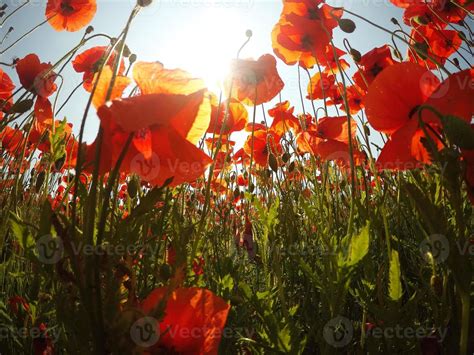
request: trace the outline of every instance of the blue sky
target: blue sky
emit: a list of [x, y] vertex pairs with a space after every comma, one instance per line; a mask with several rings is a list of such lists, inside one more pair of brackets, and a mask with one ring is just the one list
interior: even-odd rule
[[[133, 53], [137, 54], [139, 60], [162, 62], [168, 68], [180, 67], [206, 79], [212, 78], [222, 71], [225, 63], [233, 57], [245, 38], [245, 31], [250, 28], [253, 32], [253, 37], [240, 56], [257, 58], [264, 53], [272, 53], [270, 33], [274, 25], [278, 20], [282, 6], [281, 1], [265, 0], [155, 0], [153, 5], [142, 10], [135, 20], [129, 35], [128, 44]], [[22, 57], [30, 53], [37, 53], [43, 61], [54, 63], [60, 58], [80, 40], [82, 33], [56, 32], [46, 23], [19, 44], [0, 56], [0, 61], [9, 62], [16, 57]], [[123, 27], [136, 0], [98, 0], [97, 13], [92, 22], [96, 33], [106, 33], [111, 36], [117, 36]], [[327, 0], [329, 4], [346, 7], [352, 11], [363, 15], [368, 19], [389, 28], [393, 28], [389, 18], [394, 17], [401, 21], [402, 10], [390, 4], [390, 0]], [[8, 21], [0, 30], [3, 37], [9, 27], [13, 26], [14, 30], [2, 46], [4, 48], [27, 31], [44, 20], [45, 0], [31, 0], [29, 4]], [[389, 35], [360, 21], [355, 21], [357, 25], [356, 32], [347, 35], [337, 28], [334, 33], [335, 43], [342, 48], [342, 39], [347, 38], [352, 46], [363, 53], [375, 47], [390, 42]], [[301, 112], [302, 108], [299, 96], [296, 66], [287, 66], [278, 59], [278, 70], [285, 83], [285, 87], [282, 92], [282, 100], [289, 100], [296, 107], [295, 112]], [[88, 96], [82, 89], [77, 92], [57, 119], [65, 117], [74, 124], [76, 133], [82, 111]], [[61, 104], [64, 99], [81, 80], [81, 75], [74, 72], [70, 65], [64, 73], [65, 82], [57, 102]], [[97, 133], [98, 121], [93, 112], [88, 120], [86, 132], [86, 141], [92, 141]], [[10, 11], [26, 0], [6, 0]], [[83, 49], [96, 45], [105, 45], [104, 40], [97, 40]], [[306, 92], [307, 78], [303, 72], [302, 88]], [[14, 81], [17, 81], [16, 73], [7, 70]], [[310, 110], [310, 102], [306, 100], [305, 104], [306, 110]], [[272, 103], [264, 105], [266, 109], [271, 108]]]

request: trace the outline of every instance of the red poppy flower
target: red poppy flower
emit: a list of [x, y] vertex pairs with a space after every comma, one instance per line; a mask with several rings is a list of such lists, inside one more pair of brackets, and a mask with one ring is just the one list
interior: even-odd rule
[[[113, 75], [112, 70], [110, 66], [103, 67], [103, 69], [96, 87], [92, 101], [95, 108], [99, 108], [101, 106], [105, 103], [109, 87], [112, 80]], [[114, 86], [110, 94], [109, 100], [113, 100], [122, 97], [123, 92], [130, 83], [131, 79], [125, 76], [117, 75], [114, 82]], [[97, 80], [99, 74], [97, 72], [93, 80]]]
[[[134, 77], [140, 89], [141, 94], [134, 97], [114, 100], [109, 104], [100, 107], [98, 113], [104, 133], [100, 166], [102, 174], [112, 169], [119, 156], [130, 133], [135, 134], [122, 165], [122, 171], [135, 173], [141, 176], [143, 180], [155, 185], [160, 185], [173, 176], [173, 185], [194, 181], [201, 176], [211, 159], [195, 146], [208, 127], [211, 111], [207, 92], [202, 82], [181, 71], [176, 71], [176, 78], [172, 75], [173, 71], [163, 69], [160, 63], [137, 63], [134, 68]], [[93, 162], [95, 155], [95, 142], [88, 148], [88, 161]]]
[[48, 0], [45, 14], [51, 26], [57, 31], [62, 31], [64, 30], [72, 32], [77, 31], [89, 24], [95, 15], [97, 7], [96, 4], [96, 0]]
[[3, 112], [7, 112], [10, 108], [13, 101], [11, 96], [15, 86], [9, 76], [0, 68], [0, 120], [3, 116]]
[[45, 98], [53, 94], [57, 88], [55, 83], [56, 75], [52, 70], [52, 65], [49, 63], [41, 63], [37, 55], [35, 54], [30, 54], [21, 59], [16, 62], [16, 69], [20, 82], [24, 88], [41, 97]]
[[10, 309], [15, 315], [19, 315], [19, 312], [24, 314], [25, 313], [30, 313], [30, 308], [28, 303], [23, 297], [19, 296], [12, 296], [14, 297], [10, 297], [8, 301]]
[[405, 24], [412, 26], [425, 25], [427, 24], [434, 25], [439, 28], [445, 28], [450, 23], [458, 23], [463, 20], [467, 16], [467, 12], [474, 10], [474, 4], [469, 2], [468, 0], [456, 0], [456, 3], [464, 7], [468, 11], [465, 11], [455, 4], [450, 0], [433, 0], [429, 1], [423, 0], [391, 0], [396, 6], [406, 8], [403, 17]]
[[[346, 87], [347, 101], [349, 108], [350, 113], [353, 115], [360, 111], [363, 107], [363, 97], [362, 93], [358, 87], [354, 85]], [[344, 88], [342, 83], [338, 83], [332, 87], [328, 94], [329, 98], [331, 98], [327, 100], [327, 105], [339, 105], [339, 109], [343, 111], [347, 111], [343, 98]]]
[[0, 138], [2, 149], [9, 152], [11, 155], [15, 154], [17, 150], [23, 142], [23, 134], [21, 130], [12, 128], [6, 125], [0, 133]]
[[204, 270], [205, 262], [204, 258], [201, 256], [198, 257], [198, 258], [193, 261], [193, 265], [192, 268], [195, 275], [198, 276], [204, 274]]
[[354, 82], [359, 86], [362, 90], [367, 91], [368, 87], [379, 73], [388, 66], [394, 64], [390, 49], [387, 45], [381, 47], [377, 47], [366, 53], [362, 56], [358, 64], [359, 64], [360, 68], [353, 77]]
[[350, 67], [349, 63], [345, 59], [341, 59], [341, 57], [347, 54], [346, 52], [330, 44], [326, 46], [324, 57], [320, 59], [320, 65], [325, 66], [324, 73], [329, 74], [333, 74], [339, 72], [339, 66], [343, 70]]
[[235, 141], [230, 140], [225, 136], [219, 137], [215, 136], [217, 137], [212, 137], [204, 139], [207, 146], [210, 151], [214, 151], [216, 148], [218, 143], [220, 142], [219, 154], [220, 153], [225, 153], [229, 151], [232, 151], [234, 146], [235, 146]]
[[[211, 114], [211, 118], [207, 133], [220, 134], [227, 135], [233, 132], [241, 131], [246, 125], [248, 118], [247, 109], [238, 101], [232, 98], [230, 100], [230, 104], [225, 101], [221, 103], [220, 107], [218, 107], [217, 98], [212, 94], [211, 101], [212, 109]], [[226, 113], [227, 107], [228, 107], [230, 112]]]
[[322, 73], [316, 72], [316, 74], [312, 76], [307, 88], [308, 95], [305, 98], [314, 100], [321, 99], [325, 99], [328, 95], [335, 82], [335, 78], [333, 74]]
[[[106, 58], [108, 51], [109, 47], [105, 46], [98, 46], [91, 48], [76, 56], [72, 63], [74, 70], [79, 73], [83, 73], [83, 85], [86, 90], [90, 92], [93, 86], [93, 80], [95, 75], [101, 67]], [[109, 60], [107, 61], [107, 65], [112, 66], [115, 60], [116, 54], [114, 50], [109, 57]], [[122, 59], [120, 66], [118, 74], [121, 75], [125, 72], [125, 65]]]
[[283, 88], [284, 84], [277, 71], [275, 58], [269, 54], [264, 54], [257, 61], [249, 59], [246, 60], [238, 59], [233, 62], [231, 77], [226, 80], [226, 90], [229, 91], [232, 87], [232, 96], [246, 105], [258, 105], [269, 101], [275, 97]]
[[[420, 140], [425, 136], [418, 123], [418, 112], [421, 105], [429, 105], [443, 115], [453, 115], [469, 122], [474, 111], [474, 103], [472, 99], [474, 92], [474, 86], [473, 82], [474, 70], [465, 70], [452, 75], [440, 84], [439, 79], [430, 71], [418, 65], [411, 63], [400, 63], [388, 67], [376, 77], [370, 86], [365, 98], [366, 112], [370, 124], [377, 130], [391, 135], [389, 140], [382, 150], [377, 162], [380, 168], [401, 170], [418, 167], [423, 163], [430, 163], [430, 157]], [[423, 110], [421, 119], [436, 131], [441, 134], [441, 123], [435, 114], [427, 110]], [[439, 144], [436, 137], [430, 135], [433, 140]]]
[[250, 157], [245, 151], [243, 147], [233, 154], [232, 159], [233, 160], [235, 164], [241, 164], [248, 165], [250, 160]]
[[[346, 167], [350, 165], [349, 134], [347, 117], [341, 117], [325, 117], [320, 119], [317, 126], [313, 125], [305, 132], [300, 133], [297, 138], [298, 148], [301, 152], [315, 154], [325, 161], [335, 161], [339, 164]], [[355, 121], [351, 120], [351, 134], [353, 145], [353, 153], [356, 164], [360, 164], [364, 157], [362, 153], [357, 148], [355, 145], [356, 127], [357, 128]]]
[[34, 337], [32, 346], [33, 346], [34, 355], [49, 355], [55, 353], [54, 347], [54, 343], [52, 339], [48, 333], [47, 327], [43, 322], [37, 327], [40, 332], [39, 336]]
[[294, 107], [290, 107], [289, 101], [284, 101], [284, 102], [276, 104], [274, 108], [268, 110], [269, 116], [273, 117], [273, 121], [270, 127], [270, 130], [276, 133], [277, 136], [281, 136], [285, 133], [290, 129], [292, 129], [296, 132], [300, 129], [300, 125], [298, 119], [293, 115]]
[[259, 165], [263, 167], [269, 166], [268, 165], [269, 154], [272, 153], [276, 157], [281, 155], [282, 149], [280, 142], [280, 137], [275, 132], [269, 131], [259, 130], [254, 132], [253, 143], [252, 142], [252, 135], [249, 135], [244, 145], [244, 151], [250, 158], [253, 146], [253, 161]]
[[159, 340], [155, 347], [157, 351], [161, 350], [186, 355], [208, 355], [217, 354], [222, 334], [230, 307], [224, 300], [208, 290], [194, 287], [190, 288], [178, 288], [171, 293], [168, 299], [165, 299], [168, 289], [163, 286], [152, 291], [142, 303], [142, 308], [145, 313], [151, 313], [162, 301], [166, 303], [164, 318], [159, 323]]
[[285, 1], [279, 22], [274, 27], [272, 31], [272, 46], [276, 55], [288, 65], [298, 64], [306, 68], [311, 68], [316, 62], [316, 58], [323, 59], [328, 45], [332, 36], [332, 31], [338, 24], [337, 19], [342, 16], [343, 11], [332, 7], [326, 4], [321, 5], [322, 1]]
[[412, 45], [420, 49], [424, 54], [421, 55], [411, 49], [408, 50], [408, 57], [411, 62], [415, 62], [424, 61], [428, 66], [431, 69], [437, 68], [437, 64], [428, 57], [431, 57], [443, 66], [446, 62], [446, 60], [460, 48], [462, 44], [462, 40], [459, 36], [458, 32], [453, 30], [443, 30], [437, 29], [431, 26], [424, 26], [412, 30], [411, 37], [413, 41]]

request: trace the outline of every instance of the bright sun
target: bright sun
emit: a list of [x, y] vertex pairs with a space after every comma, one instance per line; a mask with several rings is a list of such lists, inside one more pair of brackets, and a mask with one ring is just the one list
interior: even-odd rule
[[239, 25], [239, 18], [234, 11], [230, 9], [220, 8], [208, 8], [203, 14], [195, 17], [194, 23], [186, 23], [178, 33], [174, 34], [172, 47], [166, 52], [173, 53], [168, 57], [168, 66], [179, 67], [186, 70], [192, 74], [205, 80], [210, 90], [218, 93], [222, 87], [222, 83], [229, 71], [231, 61], [236, 55], [238, 49], [245, 38], [245, 30], [242, 30]]

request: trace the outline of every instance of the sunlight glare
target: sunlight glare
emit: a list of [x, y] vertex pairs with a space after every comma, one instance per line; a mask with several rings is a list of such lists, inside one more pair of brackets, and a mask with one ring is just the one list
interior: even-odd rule
[[179, 67], [204, 80], [210, 90], [218, 94], [222, 88], [222, 84], [229, 71], [231, 60], [235, 58], [238, 49], [245, 39], [245, 29], [238, 25], [240, 23], [238, 14], [231, 9], [221, 8], [208, 8], [192, 20], [182, 24], [180, 32], [173, 36], [173, 42], [170, 44], [171, 48], [164, 48], [163, 53], [170, 53], [166, 59], [168, 63], [173, 63], [173, 67]]

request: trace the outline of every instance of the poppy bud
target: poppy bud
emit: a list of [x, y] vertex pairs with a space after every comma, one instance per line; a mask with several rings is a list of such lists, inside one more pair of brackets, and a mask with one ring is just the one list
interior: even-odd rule
[[162, 264], [159, 269], [159, 275], [162, 280], [167, 281], [172, 275], [172, 270], [169, 264]]
[[361, 54], [358, 50], [351, 48], [350, 53], [352, 57], [355, 62], [360, 62], [362, 54], [361, 56]]
[[3, 11], [7, 9], [8, 7], [9, 6], [5, 3], [6, 4], [3, 4], [0, 8], [1, 11]]
[[35, 102], [31, 99], [27, 99], [14, 103], [14, 104], [9, 111], [11, 113], [16, 113], [21, 114], [26, 112], [30, 110], [34, 103]]
[[399, 50], [397, 49], [395, 49], [394, 52], [395, 57], [401, 61], [403, 61], [403, 58]]
[[126, 44], [124, 44], [123, 51], [123, 55], [126, 59], [127, 58], [131, 55], [131, 52], [129, 48]]
[[427, 57], [428, 45], [424, 42], [418, 42], [413, 45], [418, 55], [421, 59], [426, 59]]
[[146, 7], [152, 4], [153, 0], [137, 0], [137, 5], [141, 7]]
[[467, 38], [464, 32], [460, 31], [457, 32], [457, 33], [459, 37], [460, 38], [462, 39], [460, 40], [467, 41]]
[[127, 184], [127, 190], [129, 195], [132, 199], [136, 197], [138, 190], [138, 181], [134, 178], [132, 178]]
[[459, 61], [457, 58], [453, 58], [452, 60], [455, 66], [460, 70], [461, 70], [460, 66]]
[[424, 25], [423, 26], [428, 24], [429, 23], [429, 19], [427, 17], [423, 16], [418, 16], [414, 17], [415, 24], [416, 23], [420, 25]]
[[137, 58], [136, 54], [131, 54], [129, 57], [129, 61], [131, 64], [135, 62], [137, 59]]
[[288, 170], [290, 173], [294, 170], [295, 166], [295, 162], [293, 162], [295, 161], [291, 162], [288, 168]]
[[271, 153], [269, 155], [269, 165], [273, 171], [277, 172], [278, 170], [278, 162], [275, 156]]
[[39, 192], [42, 186], [45, 179], [45, 172], [43, 171], [39, 173], [36, 180], [35, 188], [36, 192]]
[[430, 280], [430, 284], [432, 289], [437, 296], [441, 296], [442, 295], [443, 287], [443, 278], [437, 275], [432, 275]]
[[338, 21], [340, 29], [343, 31], [347, 33], [353, 33], [356, 27], [355, 23], [352, 20], [348, 19], [341, 19]]
[[64, 154], [64, 156], [58, 159], [54, 162], [54, 166], [57, 171], [60, 171], [63, 166], [65, 162], [66, 157]]
[[363, 126], [365, 134], [368, 136], [370, 136], [370, 130], [368, 126], [366, 125]]
[[248, 38], [252, 37], [253, 33], [252, 34], [252, 30], [248, 29], [245, 34]]
[[94, 31], [94, 27], [90, 25], [86, 28], [86, 29], [85, 33], [88, 34], [92, 33]]
[[391, 20], [391, 22], [395, 25], [399, 25], [399, 24], [398, 20], [392, 17]]

